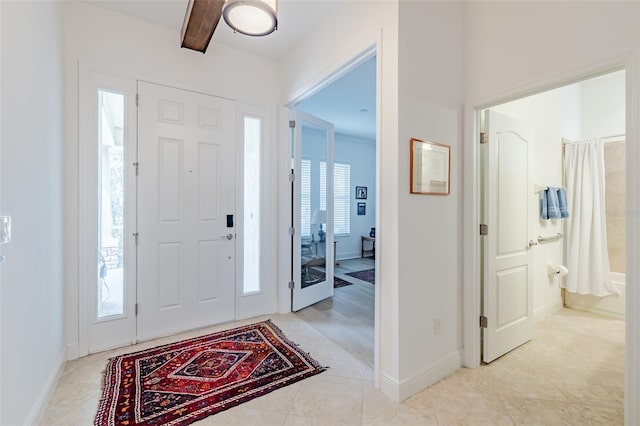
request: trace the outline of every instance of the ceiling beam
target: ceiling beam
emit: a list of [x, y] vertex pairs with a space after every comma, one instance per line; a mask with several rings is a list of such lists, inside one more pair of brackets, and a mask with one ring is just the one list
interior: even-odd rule
[[190, 0], [182, 29], [182, 43], [181, 47], [205, 53], [222, 14], [222, 10], [225, 0]]

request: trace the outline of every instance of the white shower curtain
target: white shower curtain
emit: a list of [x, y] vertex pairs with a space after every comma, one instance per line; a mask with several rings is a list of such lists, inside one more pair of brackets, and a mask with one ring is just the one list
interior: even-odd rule
[[588, 140], [565, 145], [565, 180], [567, 187], [567, 200], [569, 215], [566, 224], [565, 250], [569, 272], [564, 286], [568, 291], [581, 294], [589, 294], [600, 297], [618, 293], [612, 285], [607, 247], [605, 195], [604, 154], [603, 143], [599, 140]]

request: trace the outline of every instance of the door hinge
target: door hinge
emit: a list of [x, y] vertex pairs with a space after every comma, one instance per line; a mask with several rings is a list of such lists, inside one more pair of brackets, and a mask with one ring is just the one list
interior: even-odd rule
[[290, 227], [288, 230], [289, 237], [290, 236], [294, 236], [295, 234], [295, 229], [294, 227]]
[[135, 175], [138, 176], [139, 172], [139, 162], [135, 162], [131, 164], [135, 167]]
[[291, 172], [289, 175], [289, 182], [294, 182], [295, 180], [295, 173]]
[[135, 101], [136, 102], [136, 106], [139, 106], [139, 94], [136, 94]]
[[481, 236], [485, 236], [488, 235], [488, 225], [484, 224], [480, 224], [480, 234]]
[[487, 328], [488, 326], [488, 320], [486, 316], [480, 316], [479, 320], [479, 324], [481, 328]]
[[140, 233], [136, 232], [131, 235], [133, 235], [135, 239], [135, 243], [136, 245], [138, 244], [138, 240], [139, 234]]
[[289, 281], [288, 284], [288, 288], [290, 289], [294, 289], [294, 281]]
[[135, 314], [137, 317], [138, 313], [138, 303], [135, 303]]
[[481, 132], [480, 135], [480, 144], [486, 144], [489, 142], [489, 138], [487, 133], [485, 132]]
[[289, 128], [295, 128], [296, 124], [295, 120], [290, 120], [289, 123]]

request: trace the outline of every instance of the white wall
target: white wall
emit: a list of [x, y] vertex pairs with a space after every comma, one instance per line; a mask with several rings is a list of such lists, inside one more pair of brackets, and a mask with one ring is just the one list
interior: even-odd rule
[[[533, 130], [533, 168], [531, 178], [533, 183], [544, 186], [563, 187], [562, 138], [573, 140], [579, 139], [581, 131], [582, 92], [579, 83], [568, 86], [490, 108], [507, 116], [512, 117], [525, 124]], [[563, 264], [563, 240], [533, 247], [534, 313], [537, 321], [562, 308], [562, 302], [559, 277], [547, 275], [547, 264]], [[537, 236], [552, 236], [563, 232], [563, 220], [556, 219], [544, 221], [540, 219], [539, 194], [534, 194], [532, 186], [529, 193], [530, 217], [535, 218], [530, 229], [530, 239], [535, 240]]]
[[[400, 1], [399, 43], [399, 136], [396, 145], [399, 159], [397, 189], [398, 193], [399, 271], [399, 312], [401, 397], [405, 398], [440, 379], [459, 367], [459, 332], [460, 318], [459, 303], [461, 282], [459, 272], [461, 268], [460, 246], [461, 172], [460, 163], [462, 143], [463, 59], [463, 3]], [[410, 141], [412, 137], [451, 145], [450, 196], [428, 196], [409, 193], [409, 171]], [[434, 319], [440, 319], [442, 332], [436, 336], [434, 329]]]
[[[479, 275], [477, 221], [478, 192], [474, 180], [477, 174], [474, 109], [554, 87], [621, 65], [629, 66], [628, 82], [630, 89], [627, 104], [627, 117], [637, 117], [637, 99], [640, 83], [640, 2], [533, 2], [470, 2], [465, 5], [465, 130], [464, 179], [464, 295], [463, 305], [466, 313], [464, 331], [464, 365], [477, 366], [479, 361], [479, 333], [476, 316], [479, 311], [478, 279]], [[628, 296], [627, 323], [625, 406], [625, 423], [640, 424], [640, 381], [640, 313], [637, 306], [640, 268], [635, 260], [640, 252], [640, 222], [638, 217], [632, 217], [627, 223], [627, 240], [628, 265], [627, 269]], [[637, 212], [640, 208], [640, 198], [628, 185], [639, 181], [640, 149], [632, 141], [638, 142], [640, 130], [634, 123], [627, 121], [627, 208]]]
[[[351, 165], [351, 173], [350, 178], [351, 182], [351, 232], [349, 237], [338, 237], [336, 247], [337, 259], [347, 259], [361, 256], [361, 235], [368, 236], [371, 229], [376, 223], [376, 178], [375, 174], [376, 154], [375, 140], [370, 140], [337, 134], [335, 134], [334, 162], [347, 163]], [[362, 186], [367, 187], [367, 200], [355, 199], [355, 186]], [[366, 202], [366, 215], [357, 216], [357, 202]]]
[[623, 70], [586, 81], [580, 84], [582, 95], [581, 114], [582, 118], [581, 135], [580, 139], [597, 138], [616, 135], [625, 134], [625, 74]]
[[[283, 98], [292, 101], [312, 85], [378, 40], [381, 44], [378, 52], [380, 81], [378, 102], [379, 120], [377, 160], [378, 179], [377, 240], [378, 283], [376, 297], [380, 307], [378, 315], [380, 385], [383, 391], [398, 400], [404, 399], [459, 367], [459, 334], [460, 260], [459, 243], [461, 114], [463, 92], [462, 77], [462, 3], [389, 2], [346, 2], [337, 4], [334, 17], [286, 57], [283, 63]], [[451, 195], [447, 197], [409, 196], [409, 139], [414, 136], [443, 142], [452, 145]], [[442, 333], [434, 337], [432, 324], [435, 317], [440, 317], [443, 324]], [[290, 266], [284, 260], [280, 266], [285, 277]], [[283, 146], [281, 156], [286, 159], [288, 146]], [[286, 244], [282, 244], [282, 258], [286, 260]], [[286, 187], [286, 175], [282, 174], [282, 186]], [[281, 211], [286, 212], [287, 204], [282, 204]]]
[[465, 8], [465, 84], [466, 99], [474, 105], [504, 96], [515, 89], [525, 90], [546, 80], [560, 78], [601, 67], [637, 50], [640, 42], [638, 19], [640, 5], [636, 2], [539, 2], [535, 1], [513, 2], [490, 1], [486, 2], [469, 2]]
[[[376, 167], [378, 196], [376, 209], [377, 267], [376, 302], [379, 306], [377, 320], [378, 345], [379, 350], [375, 363], [380, 369], [380, 384], [385, 391], [398, 397], [399, 378], [398, 333], [398, 147], [397, 109], [398, 95], [398, 0], [375, 2], [333, 2], [334, 13], [332, 18], [319, 27], [284, 58], [281, 69], [282, 98], [284, 106], [290, 104], [315, 85], [372, 46], [377, 45], [377, 74], [379, 78], [377, 90], [377, 119], [378, 131]], [[285, 199], [280, 200], [280, 239], [279, 261], [281, 297], [279, 302], [282, 311], [287, 311], [291, 303], [286, 288], [290, 273], [289, 255], [290, 243], [285, 233], [290, 221], [290, 203]], [[280, 193], [288, 193], [289, 185], [286, 168], [281, 168], [279, 183]], [[280, 161], [289, 161], [289, 138], [282, 138], [280, 149]]]
[[12, 215], [13, 231], [12, 242], [1, 247], [1, 253], [8, 260], [0, 265], [1, 317], [2, 327], [1, 344], [0, 385], [2, 392], [0, 403], [0, 425], [35, 424], [43, 412], [64, 362], [63, 315], [63, 243], [62, 222], [63, 118], [62, 9], [58, 2], [2, 2], [1, 84], [2, 88], [1, 170], [0, 215]]
[[[215, 36], [206, 54], [180, 48], [179, 32], [151, 24], [82, 2], [65, 2], [65, 73], [66, 91], [65, 95], [66, 125], [65, 166], [66, 210], [65, 232], [68, 238], [65, 248], [66, 258], [65, 265], [66, 275], [65, 306], [68, 314], [65, 324], [69, 358], [78, 356], [78, 260], [78, 160], [79, 141], [78, 136], [78, 62], [123, 76], [211, 94], [240, 101], [247, 104], [264, 105], [274, 112], [279, 92], [278, 65], [272, 61], [224, 47], [215, 43]], [[277, 218], [271, 209], [266, 211], [263, 224], [265, 244], [272, 243], [263, 248], [261, 261], [263, 266], [262, 275], [267, 286], [263, 287], [274, 301], [269, 310], [275, 310], [275, 288], [266, 288], [276, 282], [276, 239], [275, 234]], [[263, 174], [267, 195], [277, 197], [273, 185], [277, 161], [276, 152], [272, 144], [275, 139], [272, 134], [271, 141], [262, 148], [268, 159]], [[276, 116], [273, 112], [271, 128], [275, 129]]]

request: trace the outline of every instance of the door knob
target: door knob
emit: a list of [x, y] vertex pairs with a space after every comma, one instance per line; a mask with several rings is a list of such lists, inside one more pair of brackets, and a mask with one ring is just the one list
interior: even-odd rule
[[233, 239], [233, 235], [232, 233], [228, 233], [228, 234], [222, 236], [221, 239], [231, 240]]

